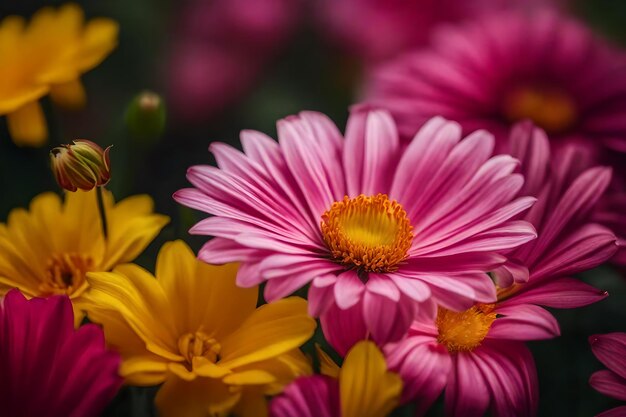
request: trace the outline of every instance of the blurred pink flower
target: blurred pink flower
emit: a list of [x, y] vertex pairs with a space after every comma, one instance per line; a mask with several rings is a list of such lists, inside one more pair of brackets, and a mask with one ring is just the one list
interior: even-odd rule
[[241, 0], [221, 0], [209, 1], [195, 0], [190, 2], [180, 17], [179, 28], [171, 46], [170, 56], [168, 60], [168, 77], [169, 107], [175, 117], [189, 122], [207, 120], [232, 104], [253, 87], [261, 71], [290, 38], [300, 13], [299, 1], [287, 0], [260, 0], [252, 2]]
[[413, 51], [371, 72], [365, 93], [366, 101], [391, 111], [403, 137], [408, 140], [424, 122], [436, 114], [460, 122], [466, 135], [479, 128], [495, 133], [501, 149], [505, 147], [511, 125], [520, 120], [529, 119], [548, 132], [552, 145], [570, 142], [582, 143], [598, 158], [607, 150], [626, 152], [626, 54], [595, 36], [591, 30], [580, 22], [547, 10], [526, 13], [518, 12], [493, 13], [466, 24], [442, 28], [431, 47]]
[[[435, 316], [437, 304], [455, 310], [464, 310], [476, 302], [495, 302], [496, 290], [486, 273], [506, 261], [497, 252], [516, 247], [537, 237], [534, 228], [524, 221], [508, 220], [530, 207], [536, 199], [532, 197], [514, 198], [523, 184], [522, 175], [512, 173], [518, 161], [508, 156], [491, 157], [494, 142], [492, 136], [480, 130], [461, 141], [461, 128], [455, 123], [437, 117], [427, 123], [405, 150], [401, 148], [395, 126], [388, 113], [357, 107], [351, 114], [344, 138], [332, 121], [319, 113], [307, 112], [278, 121], [279, 143], [258, 132], [245, 131], [240, 135], [245, 154], [223, 144], [215, 143], [210, 146], [219, 167], [197, 166], [189, 168], [187, 178], [196, 187], [178, 191], [173, 197], [180, 203], [213, 215], [195, 225], [190, 233], [215, 236], [200, 250], [199, 258], [209, 263], [243, 262], [237, 277], [238, 285], [248, 288], [266, 280], [265, 297], [269, 302], [284, 297], [310, 283], [309, 310], [315, 317], [335, 305], [342, 311], [358, 306], [373, 339], [379, 343], [401, 337], [416, 315]], [[397, 319], [390, 333], [389, 326], [393, 316]]]
[[122, 383], [122, 378], [118, 376], [119, 355], [105, 349], [103, 332], [98, 326], [89, 324], [74, 330], [73, 310], [69, 298], [65, 296], [54, 296], [47, 299], [35, 298], [28, 300], [17, 290], [11, 290], [0, 303], [0, 382], [0, 402], [2, 406], [2, 415], [19, 416], [81, 417], [98, 415], [115, 395]]
[[[595, 372], [591, 377], [589, 382], [594, 389], [603, 394], [622, 401], [626, 401], [626, 333], [608, 333], [610, 334], [594, 335], [589, 338], [593, 353], [608, 369]], [[620, 417], [626, 415], [626, 406], [619, 406], [597, 415], [596, 417]]]
[[319, 32], [331, 42], [367, 63], [388, 59], [410, 48], [423, 45], [429, 41], [433, 31], [439, 24], [475, 17], [482, 13], [496, 9], [515, 8], [526, 9], [540, 5], [560, 3], [546, 0], [476, 0], [472, 1], [452, 0], [316, 0], [316, 10]]

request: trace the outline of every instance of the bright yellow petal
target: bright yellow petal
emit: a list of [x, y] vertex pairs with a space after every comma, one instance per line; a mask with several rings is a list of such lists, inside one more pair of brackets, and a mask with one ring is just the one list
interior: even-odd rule
[[62, 107], [73, 110], [82, 108], [86, 105], [87, 97], [84, 87], [80, 79], [76, 79], [60, 84], [55, 84], [51, 86], [50, 93], [50, 97], [54, 103]]
[[168, 363], [155, 355], [135, 356], [124, 360], [120, 366], [119, 372], [120, 376], [124, 377], [127, 384], [137, 386], [152, 386], [162, 384], [165, 380], [168, 368]]
[[[89, 315], [102, 324], [106, 333], [107, 324], [110, 324], [108, 312], [118, 312], [130, 327], [146, 345], [147, 350], [155, 354], [176, 362], [184, 359], [178, 352], [178, 332], [174, 325], [167, 297], [152, 275], [137, 265], [128, 264], [119, 266], [113, 273], [90, 273], [86, 276], [91, 287], [89, 292], [82, 297], [90, 304], [86, 307]], [[123, 339], [117, 343], [124, 344]]]
[[105, 241], [98, 206], [96, 191], [95, 189], [87, 192], [81, 191], [65, 193], [65, 203], [63, 209], [63, 230], [59, 237], [62, 239], [61, 246], [65, 252], [73, 252], [86, 254], [90, 254], [98, 270], [106, 271], [102, 264], [105, 248]]
[[320, 363], [320, 370], [321, 374], [329, 376], [333, 378], [339, 378], [340, 369], [339, 367], [326, 352], [323, 351], [320, 345], [316, 343], [315, 346], [318, 356]]
[[317, 323], [307, 313], [307, 305], [304, 299], [297, 297], [292, 297], [261, 306], [241, 325], [239, 329], [223, 340], [222, 345], [222, 358], [219, 365], [233, 369], [237, 367], [269, 359], [287, 352], [300, 346], [312, 336]]
[[200, 376], [212, 378], [216, 378], [220, 379], [232, 372], [228, 369], [220, 366], [210, 361], [204, 357], [194, 357], [192, 361], [194, 374], [195, 373]]
[[9, 132], [15, 144], [19, 146], [36, 147], [41, 147], [47, 142], [48, 134], [45, 116], [41, 107], [37, 101], [32, 101], [12, 112], [7, 115], [7, 123]]
[[234, 392], [220, 380], [207, 378], [197, 378], [192, 381], [185, 381], [170, 373], [166, 381], [157, 394], [155, 401], [161, 417], [205, 417], [215, 415], [225, 416], [236, 404], [241, 396], [241, 392]]
[[228, 375], [223, 378], [223, 382], [230, 385], [260, 385], [269, 384], [275, 382], [276, 378], [269, 372], [263, 370], [257, 369], [252, 369], [244, 371], [232, 373]]
[[120, 263], [131, 262], [147, 247], [169, 221], [169, 217], [153, 213], [153, 202], [149, 196], [137, 195], [125, 199], [114, 205], [109, 195], [106, 206], [108, 226], [108, 232], [107, 249], [103, 269], [107, 270]]
[[77, 59], [77, 66], [81, 72], [87, 71], [100, 64], [105, 57], [116, 47], [119, 29], [119, 25], [114, 20], [103, 18], [97, 18], [89, 21], [86, 26], [82, 39], [79, 55]]
[[369, 341], [360, 341], [347, 354], [339, 376], [341, 411], [342, 417], [385, 417], [398, 405], [402, 389], [402, 383], [400, 377], [396, 374], [388, 371], [384, 356], [375, 344]]

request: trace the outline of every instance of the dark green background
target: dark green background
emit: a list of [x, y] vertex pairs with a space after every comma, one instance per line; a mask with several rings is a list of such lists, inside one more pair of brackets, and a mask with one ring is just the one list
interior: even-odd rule
[[[343, 127], [347, 116], [347, 107], [353, 102], [352, 91], [359, 78], [355, 65], [323, 44], [309, 23], [303, 22], [290, 44], [260, 78], [259, 85], [237, 104], [225, 109], [223, 113], [194, 127], [169, 123], [164, 137], [152, 147], [140, 146], [133, 142], [125, 131], [123, 117], [127, 104], [135, 94], [144, 89], [164, 92], [163, 74], [172, 38], [172, 25], [180, 2], [161, 0], [80, 1], [89, 16], [106, 16], [117, 20], [121, 25], [120, 45], [106, 61], [83, 78], [89, 97], [88, 108], [76, 113], [60, 112], [44, 100], [52, 137], [50, 147], [78, 138], [91, 139], [104, 146], [112, 144], [113, 177], [109, 187], [119, 199], [135, 193], [148, 193], [156, 200], [157, 211], [171, 215], [172, 221], [138, 261], [152, 270], [155, 255], [162, 242], [182, 237], [197, 250], [203, 239], [189, 237], [185, 231], [200, 217], [174, 203], [170, 194], [186, 185], [185, 172], [189, 165], [212, 162], [207, 150], [209, 142], [219, 140], [238, 146], [238, 131], [244, 128], [255, 129], [274, 135], [276, 119], [306, 109], [323, 111]], [[601, 368], [589, 349], [587, 339], [590, 334], [626, 330], [626, 279], [609, 266], [586, 273], [584, 279], [611, 293], [607, 300], [592, 306], [576, 310], [555, 312], [562, 328], [562, 336], [558, 339], [530, 344], [536, 359], [540, 381], [540, 416], [588, 417], [616, 404], [592, 390], [587, 381], [592, 372]], [[2, 119], [0, 126], [0, 221], [4, 221], [11, 208], [27, 205], [32, 197], [43, 191], [58, 190], [48, 168], [48, 147], [37, 149], [18, 149], [7, 136], [6, 127]], [[626, 45], [626, 2], [617, 0], [587, 1], [577, 4], [578, 14], [615, 41]], [[106, 416], [126, 416], [141, 417], [155, 415], [151, 405], [154, 389], [125, 388], [107, 411]], [[43, 5], [60, 5], [61, 1], [24, 1], [0, 0], [0, 16], [11, 14], [29, 15]], [[393, 415], [412, 415], [408, 407]], [[439, 403], [431, 414], [442, 415]]]

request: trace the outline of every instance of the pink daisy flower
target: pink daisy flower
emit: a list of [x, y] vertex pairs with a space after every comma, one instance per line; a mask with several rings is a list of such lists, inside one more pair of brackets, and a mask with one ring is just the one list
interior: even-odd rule
[[47, 299], [35, 298], [28, 300], [17, 290], [11, 290], [0, 302], [0, 376], [0, 401], [3, 415], [19, 416], [81, 417], [99, 415], [115, 395], [123, 382], [117, 373], [120, 361], [119, 355], [106, 349], [102, 330], [98, 326], [89, 324], [75, 330], [72, 306], [68, 296], [54, 296]]
[[626, 75], [626, 55], [594, 35], [591, 30], [579, 22], [545, 9], [531, 13], [492, 13], [476, 21], [440, 30], [430, 48], [415, 51], [375, 70], [371, 76], [366, 95], [371, 103], [390, 110], [403, 137], [408, 138], [433, 115], [440, 115], [458, 121], [466, 134], [480, 128], [494, 133], [501, 146], [506, 144], [510, 126], [520, 120], [529, 119], [548, 132], [553, 143], [580, 142], [599, 155], [606, 149], [626, 152]]
[[[535, 199], [531, 197], [515, 198], [523, 184], [523, 176], [513, 173], [518, 161], [508, 156], [491, 157], [494, 141], [490, 134], [480, 130], [461, 141], [461, 126], [440, 118], [431, 119], [402, 153], [395, 124], [386, 112], [358, 108], [352, 112], [344, 138], [328, 118], [318, 113], [306, 112], [278, 121], [278, 143], [258, 132], [244, 131], [241, 138], [245, 154], [223, 144], [211, 144], [219, 168], [198, 165], [189, 169], [187, 177], [195, 187], [178, 191], [173, 197], [180, 203], [213, 215], [194, 226], [190, 233], [216, 236], [200, 249], [199, 258], [209, 263], [243, 262], [237, 277], [238, 286], [249, 287], [267, 281], [263, 294], [269, 302], [286, 296], [309, 283], [309, 309], [314, 317], [335, 305], [342, 311], [360, 305], [367, 329], [377, 342], [400, 337], [417, 313], [433, 317], [438, 304], [453, 310], [463, 310], [478, 302], [495, 302], [495, 288], [486, 273], [506, 261], [499, 251], [514, 248], [535, 238], [534, 228], [525, 221], [510, 219], [530, 207]], [[389, 335], [389, 317], [398, 317], [397, 331]]]
[[[603, 394], [622, 401], [626, 401], [626, 333], [610, 333], [601, 335], [593, 335], [589, 339], [593, 353], [608, 369], [595, 372], [591, 377], [589, 382], [594, 389]], [[597, 415], [597, 417], [620, 417], [626, 415], [626, 406], [619, 406]]]

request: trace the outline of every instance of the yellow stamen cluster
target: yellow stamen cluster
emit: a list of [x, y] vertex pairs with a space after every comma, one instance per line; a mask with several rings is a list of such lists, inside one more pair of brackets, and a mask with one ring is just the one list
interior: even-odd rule
[[344, 265], [368, 272], [385, 272], [397, 270], [399, 263], [405, 260], [413, 239], [412, 228], [406, 212], [398, 202], [391, 200], [384, 193], [373, 196], [360, 195], [351, 199], [346, 196], [343, 200], [332, 204], [331, 208], [322, 215], [321, 229], [324, 240], [331, 254], [332, 259]]
[[215, 363], [221, 350], [221, 345], [213, 338], [201, 331], [197, 331], [194, 333], [187, 333], [178, 339], [178, 344], [179, 352], [187, 361], [191, 365], [194, 357], [204, 357]]
[[565, 131], [571, 127], [575, 121], [577, 116], [577, 110], [572, 98], [560, 91], [549, 88], [545, 88], [525, 87], [516, 89], [511, 92], [504, 103], [504, 111], [505, 115], [509, 120], [514, 121], [529, 119], [549, 133], [557, 133]]
[[471, 351], [479, 346], [487, 335], [491, 326], [496, 318], [495, 308], [495, 304], [478, 304], [462, 312], [455, 312], [439, 307], [436, 323], [438, 330], [438, 343], [443, 344], [452, 353], [463, 351]]
[[53, 254], [47, 263], [46, 274], [44, 279], [40, 284], [39, 289], [42, 295], [64, 294], [71, 295], [85, 284], [85, 277], [87, 272], [93, 269], [94, 263], [90, 257], [75, 253], [66, 253], [62, 254]]

